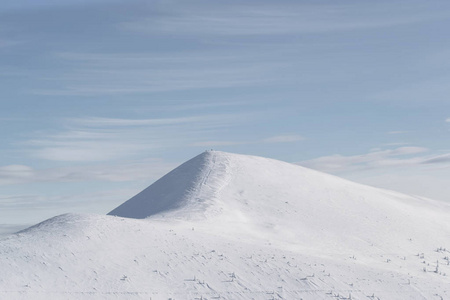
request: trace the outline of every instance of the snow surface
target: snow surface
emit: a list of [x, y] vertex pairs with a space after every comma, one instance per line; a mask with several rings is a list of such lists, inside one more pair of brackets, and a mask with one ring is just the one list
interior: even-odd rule
[[0, 299], [351, 299], [450, 299], [450, 294], [450, 219], [450, 204], [365, 186], [298, 166], [270, 159], [212, 151], [207, 151], [185, 163], [105, 216], [72, 214], [58, 216], [0, 240]]

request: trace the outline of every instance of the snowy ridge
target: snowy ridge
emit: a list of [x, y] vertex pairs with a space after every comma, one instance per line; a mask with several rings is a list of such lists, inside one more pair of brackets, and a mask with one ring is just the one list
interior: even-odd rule
[[365, 186], [298, 166], [270, 159], [213, 151], [207, 151], [180, 166], [134, 197], [112, 211], [109, 216], [70, 214], [55, 217], [0, 241], [0, 298], [15, 299], [241, 299], [439, 299], [450, 298], [450, 272], [450, 204]]
[[[140, 219], [160, 214], [172, 213], [172, 218], [181, 217], [189, 218], [194, 217], [199, 217], [205, 214], [211, 204], [216, 201], [216, 195], [228, 179], [226, 159], [225, 161], [216, 162], [217, 153], [212, 151], [207, 151], [190, 160], [178, 167], [144, 190], [109, 213], [109, 215], [113, 215]], [[181, 214], [176, 212], [181, 210]]]
[[[265, 158], [233, 154], [216, 151], [207, 151], [182, 165], [139, 194], [112, 211], [110, 215], [135, 218], [149, 217], [158, 218], [161, 213], [163, 218], [196, 219], [206, 223], [205, 227], [223, 231], [225, 226], [232, 236], [237, 232], [264, 238], [278, 239], [283, 243], [290, 243], [294, 247], [307, 247], [290, 241], [306, 241], [315, 254], [320, 249], [325, 252], [330, 248], [340, 247], [366, 251], [366, 244], [379, 244], [396, 249], [400, 246], [409, 247], [408, 239], [412, 236], [420, 237], [420, 241], [428, 243], [437, 242], [444, 243], [450, 234], [450, 227], [447, 218], [450, 213], [448, 204], [374, 188], [358, 184], [333, 176], [291, 164]], [[155, 202], [178, 203], [165, 210], [156, 212], [151, 205]], [[161, 195], [161, 185], [172, 192]], [[385, 236], [399, 235], [399, 239], [390, 240]], [[399, 246], [399, 240], [405, 241]]]

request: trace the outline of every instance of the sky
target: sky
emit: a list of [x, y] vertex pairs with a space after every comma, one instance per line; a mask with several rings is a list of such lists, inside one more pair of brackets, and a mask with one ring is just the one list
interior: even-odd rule
[[3, 0], [0, 11], [0, 234], [17, 230], [62, 213], [107, 213], [180, 164], [208, 149], [269, 157], [308, 167], [366, 184], [450, 202], [450, 98], [450, 37], [450, 3], [446, 1], [263, 1], [159, 1]]

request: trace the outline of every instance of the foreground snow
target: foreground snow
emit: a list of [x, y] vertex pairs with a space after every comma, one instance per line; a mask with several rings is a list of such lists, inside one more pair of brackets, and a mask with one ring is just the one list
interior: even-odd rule
[[13, 299], [214, 299], [411, 299], [446, 299], [450, 297], [450, 273], [448, 244], [450, 235], [450, 206], [444, 203], [404, 195], [357, 184], [297, 166], [269, 159], [218, 152], [205, 152], [171, 172], [153, 185], [111, 212], [112, 216], [66, 214], [56, 217], [0, 241], [0, 298]]

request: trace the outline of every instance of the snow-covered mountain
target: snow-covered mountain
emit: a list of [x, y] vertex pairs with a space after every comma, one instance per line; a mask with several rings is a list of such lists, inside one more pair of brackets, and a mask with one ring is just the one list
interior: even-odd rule
[[180, 166], [137, 195], [110, 212], [108, 216], [69, 214], [55, 217], [0, 241], [0, 299], [274, 299], [448, 299], [450, 295], [450, 204], [365, 186], [295, 165], [264, 158], [213, 151], [207, 151]]

